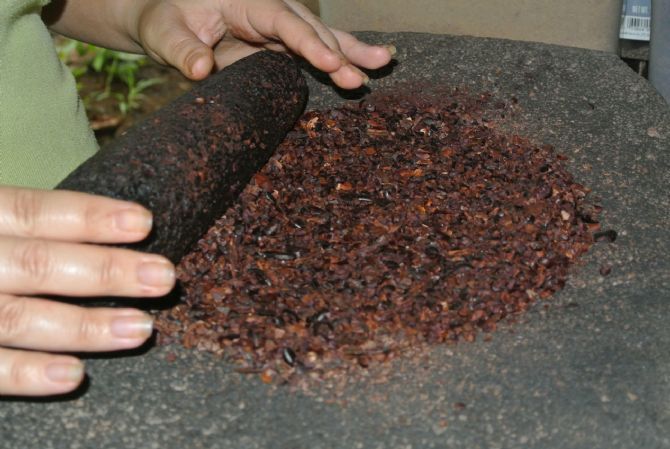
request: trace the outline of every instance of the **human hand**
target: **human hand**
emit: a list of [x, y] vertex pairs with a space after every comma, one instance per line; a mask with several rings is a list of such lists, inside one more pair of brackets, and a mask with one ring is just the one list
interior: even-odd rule
[[214, 69], [220, 69], [242, 58], [262, 49], [293, 52], [303, 57], [318, 69], [329, 74], [335, 84], [343, 88], [352, 89], [367, 83], [368, 78], [358, 67], [376, 69], [389, 63], [396, 49], [392, 46], [370, 46], [358, 40], [350, 34], [327, 27], [303, 5], [294, 0], [207, 0], [195, 2], [190, 0], [147, 0], [136, 4], [142, 9], [133, 15], [137, 21], [131, 25], [130, 33], [149, 55], [160, 62], [175, 66], [187, 77], [197, 80], [205, 78]]
[[80, 384], [84, 374], [83, 365], [77, 358], [54, 352], [109, 351], [132, 348], [140, 345], [152, 334], [153, 322], [150, 316], [138, 310], [126, 308], [86, 308], [33, 297], [40, 294], [76, 296], [163, 296], [173, 288], [175, 281], [174, 267], [168, 260], [160, 256], [135, 252], [123, 249], [92, 245], [87, 243], [122, 243], [143, 240], [151, 229], [151, 214], [139, 205], [97, 196], [65, 191], [45, 191], [0, 187], [0, 395], [21, 395], [30, 396], [60, 394], [73, 390]]

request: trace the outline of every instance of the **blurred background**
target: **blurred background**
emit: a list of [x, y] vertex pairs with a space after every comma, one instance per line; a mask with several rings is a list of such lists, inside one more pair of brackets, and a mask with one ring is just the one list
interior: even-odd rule
[[[408, 31], [478, 36], [548, 43], [603, 51], [620, 54], [640, 75], [647, 76], [648, 70], [652, 0], [507, 0], [503, 2], [495, 0], [416, 0], [409, 2], [402, 0], [302, 0], [304, 4], [321, 16], [324, 21], [333, 27], [350, 30]], [[657, 8], [670, 1], [660, 0]]]
[[[350, 31], [406, 31], [502, 38], [578, 47], [617, 54], [640, 76], [648, 77], [666, 99], [670, 99], [670, 0], [470, 0], [299, 0], [332, 27]], [[60, 56], [70, 67], [75, 75], [91, 121], [101, 142], [109, 140], [147, 114], [152, 112], [190, 88], [191, 83], [173, 70], [151, 63], [146, 58], [103, 49], [62, 38], [55, 37]]]
[[559, 44], [615, 52], [618, 45], [618, 29], [621, 13], [621, 0], [509, 0], [503, 1], [491, 0], [304, 0], [309, 7], [318, 12], [326, 23], [334, 27], [352, 30], [409, 31], [492, 37]]

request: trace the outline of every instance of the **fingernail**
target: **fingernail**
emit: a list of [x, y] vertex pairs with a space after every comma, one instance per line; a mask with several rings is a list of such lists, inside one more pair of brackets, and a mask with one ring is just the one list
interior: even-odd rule
[[153, 220], [151, 213], [143, 209], [127, 209], [117, 213], [115, 217], [115, 223], [118, 229], [125, 232], [130, 232], [134, 233], [147, 232], [151, 229]]
[[193, 53], [191, 53], [191, 54], [187, 59], [186, 64], [187, 68], [191, 70], [193, 72], [195, 68], [196, 64], [200, 59], [201, 58], [201, 54], [197, 52]]
[[391, 56], [393, 56], [397, 54], [397, 49], [394, 44], [389, 44], [384, 46], [389, 52]]
[[175, 280], [175, 272], [173, 266], [167, 263], [155, 262], [145, 262], [140, 265], [138, 269], [138, 279], [141, 284], [152, 287], [160, 287], [169, 286], [173, 284]]
[[84, 374], [83, 364], [79, 363], [67, 363], [57, 362], [48, 365], [45, 370], [47, 378], [53, 382], [60, 383], [72, 383], [81, 381]]
[[143, 314], [142, 315], [118, 317], [112, 320], [111, 327], [111, 331], [114, 336], [118, 338], [129, 339], [145, 339], [149, 337], [153, 330], [153, 319], [149, 315]]
[[362, 84], [366, 86], [369, 84], [370, 80], [368, 76], [362, 71], [356, 67], [352, 66], [351, 66], [354, 70], [356, 72], [361, 76]]
[[198, 52], [190, 56], [187, 63], [187, 68], [191, 73], [194, 76], [199, 78], [206, 75], [205, 71], [206, 71], [209, 64], [209, 55], [206, 53], [202, 53]]
[[357, 67], [353, 65], [349, 64], [349, 68], [355, 73], [356, 73], [361, 77], [362, 83], [362, 84], [367, 86], [369, 84], [370, 80], [368, 76], [361, 70]]

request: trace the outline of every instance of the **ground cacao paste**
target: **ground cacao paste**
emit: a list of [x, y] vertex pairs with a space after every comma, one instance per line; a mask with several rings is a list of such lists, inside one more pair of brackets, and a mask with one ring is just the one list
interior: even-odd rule
[[235, 203], [179, 265], [179, 274], [184, 290], [183, 303], [161, 314], [158, 324], [163, 341], [181, 341], [184, 345], [225, 355], [240, 365], [242, 371], [260, 373], [264, 381], [289, 378], [298, 372], [317, 377], [386, 360], [410, 345], [475, 339], [479, 331], [493, 331], [501, 318], [526, 310], [533, 301], [550, 296], [564, 285], [569, 268], [592, 243], [599, 209], [586, 203], [587, 189], [574, 181], [555, 149], [503, 131], [490, 119], [507, 111], [485, 95], [473, 97], [453, 91], [432, 94], [424, 92], [410, 95], [387, 93], [339, 108], [305, 114], [275, 154]]
[[241, 60], [197, 85], [192, 90], [129, 131], [123, 136], [102, 149], [64, 180], [57, 188], [97, 194], [138, 202], [154, 213], [154, 225], [151, 237], [132, 247], [139, 250], [161, 253], [176, 263], [223, 213], [234, 201], [253, 175], [264, 165], [303, 111], [307, 95], [306, 83], [295, 62], [288, 56], [272, 52], [261, 52]]

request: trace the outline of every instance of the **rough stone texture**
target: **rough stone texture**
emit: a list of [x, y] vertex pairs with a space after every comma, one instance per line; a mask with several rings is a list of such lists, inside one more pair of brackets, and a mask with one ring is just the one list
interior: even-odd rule
[[[368, 40], [397, 43], [399, 63], [388, 77], [371, 82], [372, 89], [402, 80], [420, 79], [467, 86], [474, 91], [488, 90], [501, 97], [517, 96], [523, 111], [517, 122], [520, 132], [552, 145], [571, 157], [570, 165], [578, 180], [593, 188], [605, 207], [603, 227], [620, 231], [616, 243], [595, 245], [563, 291], [545, 307], [539, 305], [512, 326], [497, 331], [492, 341], [436, 347], [423, 362], [403, 358], [393, 363], [396, 373], [389, 384], [376, 385], [372, 377], [350, 387], [348, 403], [328, 403], [328, 397], [309, 397], [280, 389], [274, 393], [256, 378], [233, 373], [229, 365], [207, 355], [189, 352], [176, 347], [153, 349], [139, 357], [89, 360], [90, 388], [81, 396], [56, 402], [0, 402], [0, 447], [5, 448], [344, 448], [670, 448], [670, 306], [670, 247], [668, 243], [670, 163], [670, 109], [653, 89], [613, 55], [539, 44], [415, 34], [364, 34]], [[311, 80], [312, 107], [331, 105], [342, 100], [328, 89]], [[603, 262], [614, 266], [609, 277], [597, 274]], [[164, 361], [168, 350], [177, 354], [175, 362]]]

